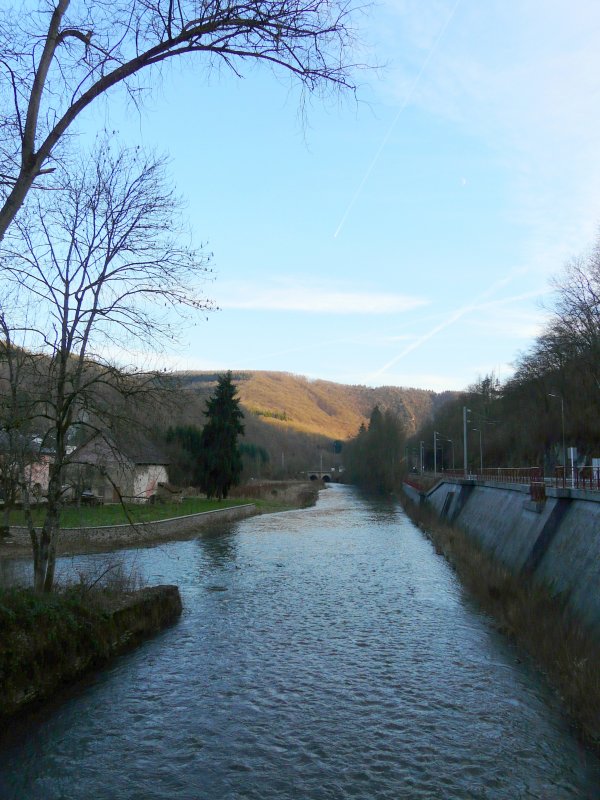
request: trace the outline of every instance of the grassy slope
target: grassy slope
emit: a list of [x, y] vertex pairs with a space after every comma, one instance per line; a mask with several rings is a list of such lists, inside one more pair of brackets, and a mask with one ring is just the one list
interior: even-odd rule
[[[104, 526], [109, 525], [127, 524], [130, 520], [136, 522], [147, 522], [220, 509], [242, 504], [246, 502], [243, 498], [229, 499], [224, 501], [208, 500], [204, 498], [187, 498], [181, 503], [169, 503], [153, 505], [141, 504], [129, 504], [124, 508], [118, 504], [90, 507], [64, 507], [61, 517], [61, 528]], [[11, 525], [21, 525], [25, 522], [21, 512], [15, 512], [11, 518]], [[34, 512], [34, 523], [39, 524], [43, 523], [44, 511], [42, 507]]]

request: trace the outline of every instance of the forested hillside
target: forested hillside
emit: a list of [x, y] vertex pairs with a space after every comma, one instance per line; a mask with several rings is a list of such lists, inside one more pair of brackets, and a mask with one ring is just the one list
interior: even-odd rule
[[[243, 440], [250, 450], [245, 457], [246, 472], [254, 475], [288, 476], [319, 465], [322, 459], [326, 468], [343, 462], [343, 443], [355, 435], [362, 424], [367, 424], [373, 408], [377, 405], [384, 411], [389, 409], [398, 416], [409, 434], [413, 432], [455, 393], [439, 393], [411, 388], [351, 386], [279, 372], [233, 372], [244, 413], [246, 433]], [[215, 373], [194, 372], [175, 375], [182, 385], [178, 401], [177, 418], [183, 424], [201, 426], [204, 420], [203, 413], [205, 402], [215, 387], [217, 378]], [[334, 454], [333, 445], [336, 440], [342, 442], [342, 454]]]
[[433, 431], [437, 431], [437, 468], [451, 468], [453, 448], [455, 466], [463, 468], [463, 408], [467, 408], [467, 436], [469, 468], [538, 466], [550, 475], [565, 462], [565, 449], [577, 447], [577, 464], [591, 466], [593, 458], [600, 458], [600, 425], [598, 412], [600, 403], [600, 239], [590, 252], [569, 262], [560, 274], [552, 280], [555, 293], [547, 325], [528, 351], [518, 355], [514, 375], [503, 384], [492, 374], [479, 379], [469, 389], [441, 408], [420, 429], [409, 444], [415, 465], [419, 466], [420, 443], [423, 442], [425, 469], [433, 469]]
[[[278, 372], [248, 371], [233, 374], [244, 411], [272, 425], [291, 430], [343, 440], [355, 435], [361, 424], [366, 423], [374, 406], [395, 411], [405, 424], [408, 432], [413, 432], [430, 416], [433, 411], [454, 394], [399, 387], [382, 387], [374, 388], [358, 385], [345, 385], [322, 380], [313, 380], [288, 373]], [[180, 373], [177, 377], [199, 397], [207, 396], [216, 380], [216, 375], [209, 373]]]
[[[241, 439], [244, 462], [244, 477], [290, 477], [322, 465], [326, 468], [343, 465], [343, 444], [356, 435], [361, 425], [367, 424], [374, 407], [394, 412], [409, 436], [456, 393], [439, 393], [411, 388], [351, 386], [284, 373], [255, 371], [231, 374], [239, 394], [244, 420], [245, 434]], [[173, 480], [177, 483], [191, 481], [181, 454], [172, 442], [167, 442], [169, 427], [188, 426], [200, 432], [205, 423], [205, 406], [217, 386], [218, 373], [179, 373], [171, 377], [162, 373], [157, 382], [151, 380], [144, 391], [138, 390], [135, 378], [115, 373], [114, 379], [129, 387], [130, 401], [118, 397], [100, 382], [86, 401], [87, 422], [105, 430], [114, 441], [137, 440], [164, 449], [172, 464]], [[0, 357], [0, 406], [7, 388], [6, 365]], [[32, 434], [45, 434], [46, 428], [37, 417], [29, 425]], [[74, 425], [70, 433], [70, 443], [76, 443], [78, 426]], [[334, 444], [341, 441], [342, 452], [334, 453]], [[41, 370], [45, 363], [43, 359], [36, 362]], [[88, 369], [95, 369], [92, 361]]]

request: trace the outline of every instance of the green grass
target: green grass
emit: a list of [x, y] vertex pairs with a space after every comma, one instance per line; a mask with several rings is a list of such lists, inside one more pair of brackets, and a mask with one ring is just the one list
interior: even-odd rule
[[275, 499], [262, 499], [259, 498], [255, 499], [249, 499], [244, 502], [253, 502], [260, 514], [276, 513], [284, 511], [293, 510], [298, 508], [298, 506], [290, 503], [286, 503]]
[[[244, 504], [249, 501], [243, 498], [236, 498], [219, 501], [202, 498], [187, 498], [181, 503], [168, 503], [152, 505], [146, 504], [126, 504], [125, 509], [119, 504], [114, 504], [91, 507], [76, 507], [68, 506], [64, 508], [61, 517], [61, 528], [80, 527], [93, 527], [126, 524], [132, 521], [137, 523], [148, 522], [216, 510]], [[25, 521], [23, 512], [14, 512], [11, 516], [11, 525], [23, 525]], [[34, 511], [34, 524], [42, 525], [45, 511], [42, 507]]]
[[[270, 495], [267, 497], [235, 497], [220, 501], [197, 497], [186, 498], [182, 503], [163, 503], [154, 505], [144, 504], [126, 504], [125, 509], [119, 504], [111, 504], [100, 506], [83, 506], [78, 508], [74, 506], [64, 506], [61, 516], [61, 525], [62, 529], [73, 528], [109, 526], [123, 524], [127, 524], [131, 521], [138, 523], [149, 522], [228, 508], [253, 502], [259, 513], [274, 513], [314, 504], [314, 497], [310, 503], [307, 498], [301, 498], [298, 503], [283, 501]], [[25, 518], [22, 511], [13, 511], [9, 522], [13, 526], [21, 526], [25, 524]], [[33, 517], [35, 526], [41, 526], [44, 520], [45, 511], [43, 506], [34, 510]]]

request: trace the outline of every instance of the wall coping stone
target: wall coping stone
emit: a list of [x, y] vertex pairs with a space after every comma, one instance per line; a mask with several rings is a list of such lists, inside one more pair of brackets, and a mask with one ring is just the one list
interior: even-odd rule
[[[484, 480], [480, 481], [473, 478], [458, 478], [457, 477], [441, 477], [437, 484], [424, 494], [428, 496], [437, 490], [444, 483], [450, 484], [469, 485], [499, 489], [518, 492], [529, 495], [530, 491], [529, 486], [525, 484], [506, 483], [499, 481]], [[573, 499], [586, 501], [600, 503], [600, 491], [596, 491], [573, 488], [552, 487], [546, 484], [545, 492], [547, 497], [559, 499]]]
[[[250, 509], [256, 507], [254, 503], [246, 503], [213, 510], [186, 515], [182, 515], [174, 517], [137, 523], [125, 523], [101, 526], [71, 527], [61, 527], [61, 533], [72, 533], [90, 531], [122, 530], [141, 529], [145, 529], [151, 526], [160, 525], [182, 521], [190, 521], [196, 518], [207, 517], [211, 515], [218, 515], [240, 509]], [[11, 526], [10, 531], [16, 533], [28, 533], [29, 529], [24, 526]], [[37, 532], [42, 529], [36, 528]]]

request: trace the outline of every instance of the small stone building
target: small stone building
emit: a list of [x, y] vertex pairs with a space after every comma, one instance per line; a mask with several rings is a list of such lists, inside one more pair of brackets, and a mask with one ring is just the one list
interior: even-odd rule
[[122, 499], [127, 502], [147, 502], [158, 493], [159, 484], [168, 482], [168, 461], [158, 446], [141, 437], [131, 441], [115, 443], [103, 437], [98, 437], [72, 452], [68, 474], [73, 496], [89, 496], [100, 502], [118, 502]]

